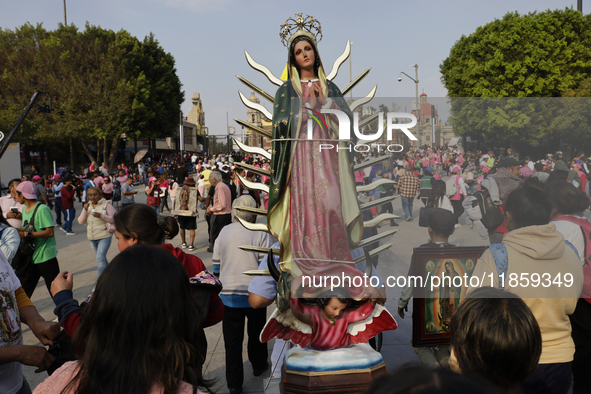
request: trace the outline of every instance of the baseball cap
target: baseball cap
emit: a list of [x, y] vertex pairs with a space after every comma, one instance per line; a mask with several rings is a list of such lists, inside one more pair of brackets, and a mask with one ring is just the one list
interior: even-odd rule
[[157, 178], [155, 177], [150, 177], [149, 180], [149, 182], [157, 181]]
[[41, 176], [37, 175], [36, 175], [34, 176], [33, 176], [32, 180], [34, 181], [42, 179]]
[[556, 151], [554, 155], [555, 156], [562, 156], [563, 154], [563, 152], [561, 151]]
[[571, 167], [575, 167], [580, 169], [581, 168], [583, 167], [579, 164], [575, 164]]
[[24, 181], [26, 182], [22, 182], [17, 186], [16, 190], [22, 194], [24, 198], [31, 200], [35, 200], [37, 198], [36, 196], [35, 189], [35, 185], [33, 182], [29, 181]]
[[521, 174], [524, 178], [527, 177], [531, 176], [533, 172], [528, 166], [523, 166], [525, 167], [520, 168], [520, 172]]
[[488, 173], [490, 169], [489, 168], [488, 166], [484, 166], [482, 169], [483, 174], [484, 173]]
[[61, 175], [60, 174], [56, 174], [52, 179], [61, 179]]

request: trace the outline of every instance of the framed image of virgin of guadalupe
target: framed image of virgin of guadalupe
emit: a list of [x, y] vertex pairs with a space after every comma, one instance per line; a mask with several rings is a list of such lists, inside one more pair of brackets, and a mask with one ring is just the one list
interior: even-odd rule
[[416, 347], [446, 345], [450, 344], [450, 336], [449, 327], [453, 314], [466, 295], [468, 288], [469, 281], [477, 261], [485, 250], [486, 246], [478, 246], [474, 247], [454, 247], [414, 248], [411, 270], [411, 275], [406, 279], [414, 282], [413, 321], [413, 328], [412, 345]]

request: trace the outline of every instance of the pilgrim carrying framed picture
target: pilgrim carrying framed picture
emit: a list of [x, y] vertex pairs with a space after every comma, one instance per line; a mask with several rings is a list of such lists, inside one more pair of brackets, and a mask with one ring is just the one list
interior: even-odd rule
[[413, 327], [412, 344], [416, 347], [446, 345], [450, 343], [449, 325], [453, 314], [466, 295], [468, 281], [471, 276], [477, 261], [486, 249], [485, 245], [476, 247], [415, 248], [413, 254], [411, 272], [415, 279], [422, 278], [423, 286], [415, 286], [413, 305]]

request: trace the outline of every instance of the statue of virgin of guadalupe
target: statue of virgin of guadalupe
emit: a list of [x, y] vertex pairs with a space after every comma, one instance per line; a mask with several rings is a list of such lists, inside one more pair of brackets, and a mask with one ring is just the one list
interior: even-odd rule
[[[291, 262], [290, 272], [292, 296], [309, 298], [318, 296], [326, 291], [326, 287], [300, 287], [302, 276], [321, 278], [326, 276], [355, 277], [364, 275], [354, 266], [351, 250], [356, 249], [363, 233], [363, 225], [352, 170], [353, 157], [349, 149], [337, 149], [338, 144], [342, 147], [352, 141], [339, 141], [338, 120], [334, 114], [322, 114], [323, 109], [337, 109], [347, 114], [353, 125], [353, 116], [339, 88], [331, 81], [327, 80], [317, 47], [315, 34], [301, 28], [291, 36], [288, 42], [287, 80], [278, 88], [274, 102], [271, 177], [268, 216], [268, 228], [280, 240], [281, 262]], [[362, 286], [346, 286], [351, 298], [358, 300], [366, 298], [382, 298], [376, 289]], [[289, 293], [286, 283], [280, 283], [280, 290]], [[313, 131], [309, 135], [310, 124]], [[332, 149], [325, 148], [332, 144]]]

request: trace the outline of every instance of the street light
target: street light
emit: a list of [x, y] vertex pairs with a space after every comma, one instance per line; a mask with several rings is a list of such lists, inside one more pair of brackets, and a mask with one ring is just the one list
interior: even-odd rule
[[[415, 78], [413, 78], [404, 72], [400, 72], [399, 74], [398, 81], [401, 82], [402, 80], [401, 75], [403, 74], [413, 81], [415, 82], [416, 89], [416, 93], [417, 117], [419, 116], [420, 112], [420, 107], [418, 89], [418, 85], [419, 81], [418, 76], [418, 64], [413, 64], [409, 66], [415, 68]], [[419, 123], [417, 123], [417, 134], [418, 136], [419, 127]]]

